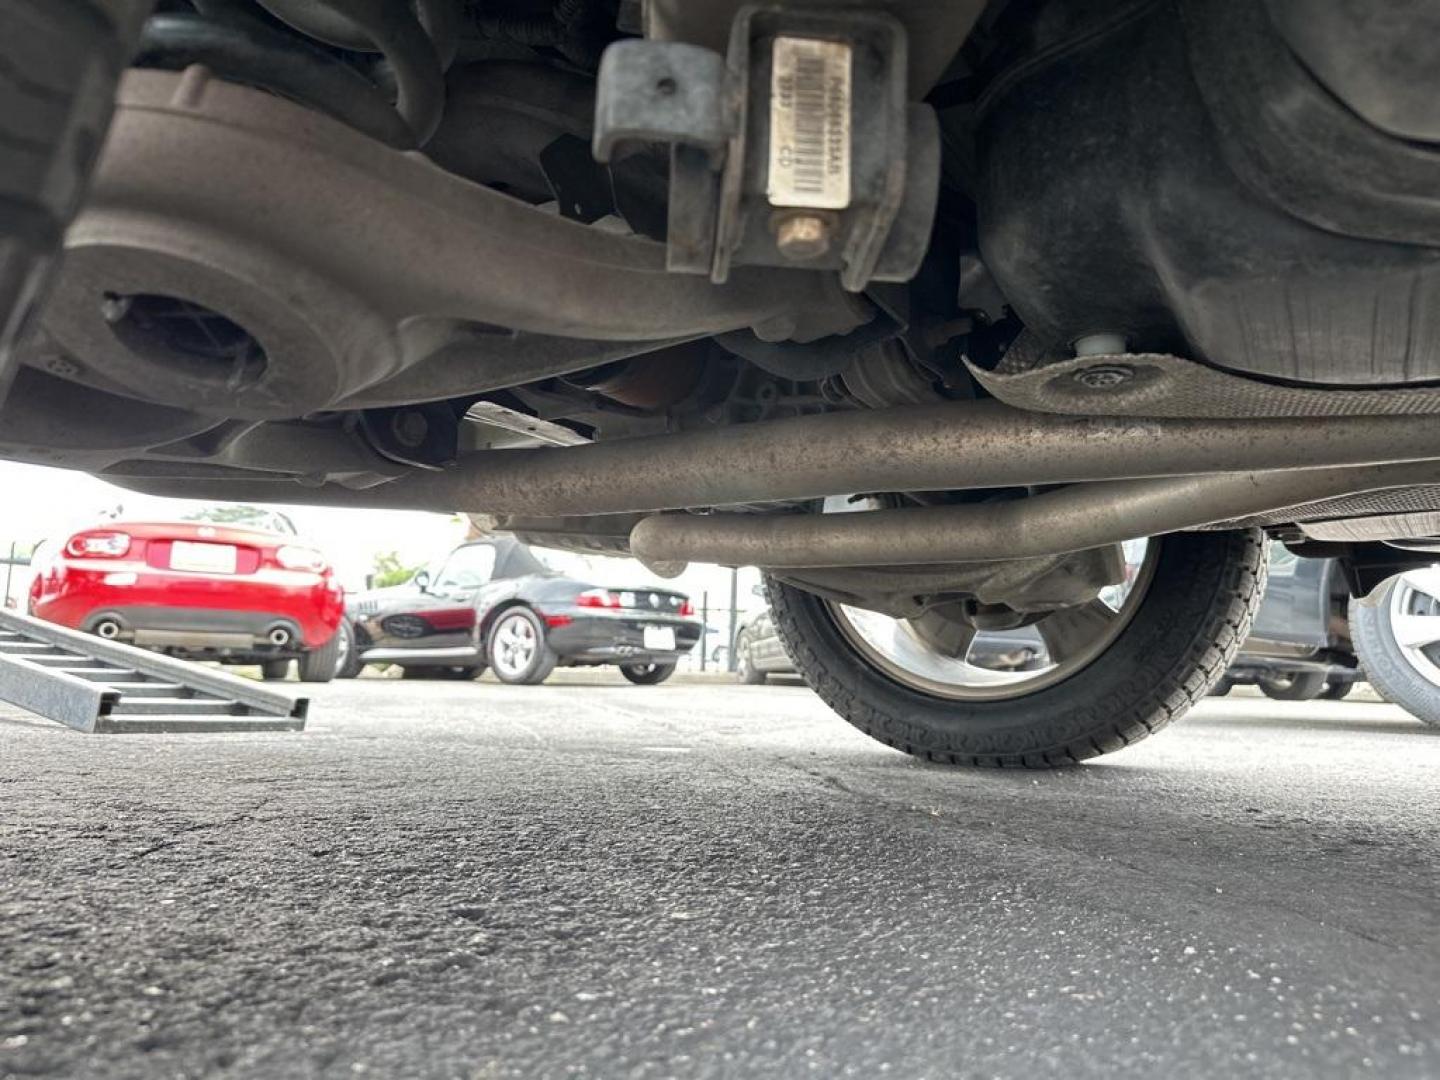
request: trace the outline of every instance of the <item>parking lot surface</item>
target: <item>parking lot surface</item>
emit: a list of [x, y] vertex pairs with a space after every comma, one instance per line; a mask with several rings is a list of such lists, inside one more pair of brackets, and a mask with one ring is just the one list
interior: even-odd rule
[[1157, 1076], [1440, 1075], [1440, 739], [1391, 706], [1350, 701], [1291, 704], [1238, 695], [1208, 702], [1184, 724], [1117, 756], [1055, 774], [957, 772], [919, 764], [852, 732], [803, 687], [684, 683], [640, 689], [607, 674], [564, 673], [546, 687], [369, 679], [319, 688], [306, 734], [86, 737], [0, 709], [0, 1077], [178, 1077]]

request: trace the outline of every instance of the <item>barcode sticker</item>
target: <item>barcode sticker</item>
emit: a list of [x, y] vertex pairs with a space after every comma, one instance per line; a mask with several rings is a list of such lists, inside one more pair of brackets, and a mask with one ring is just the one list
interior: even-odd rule
[[771, 206], [844, 209], [851, 200], [851, 47], [844, 43], [792, 37], [777, 37], [773, 44], [771, 92], [771, 121], [767, 196]]

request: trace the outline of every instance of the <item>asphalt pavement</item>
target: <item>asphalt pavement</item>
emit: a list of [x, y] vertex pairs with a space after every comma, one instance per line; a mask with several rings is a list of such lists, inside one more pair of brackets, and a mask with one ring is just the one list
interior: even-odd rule
[[636, 688], [607, 673], [567, 673], [546, 687], [369, 679], [319, 688], [305, 734], [81, 736], [0, 706], [0, 1077], [935, 1077], [1440, 1076], [1440, 738], [1389, 705], [1359, 702], [1277, 703], [1248, 695], [1210, 701], [1181, 725], [1119, 755], [1053, 774], [964, 772], [923, 765], [865, 739], [801, 687], [683, 683]]

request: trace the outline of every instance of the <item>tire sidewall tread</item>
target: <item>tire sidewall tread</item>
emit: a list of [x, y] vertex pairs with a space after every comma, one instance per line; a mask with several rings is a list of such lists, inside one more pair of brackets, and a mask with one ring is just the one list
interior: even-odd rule
[[1390, 628], [1389, 613], [1393, 592], [1399, 583], [1399, 577], [1389, 579], [1363, 598], [1352, 598], [1347, 613], [1352, 646], [1370, 684], [1384, 699], [1403, 708], [1429, 727], [1440, 728], [1440, 688], [1424, 679], [1405, 658]]
[[1039, 768], [1073, 764], [1131, 744], [1163, 728], [1202, 699], [1224, 675], [1246, 633], [1263, 594], [1266, 573], [1264, 536], [1256, 529], [1225, 532], [1175, 534], [1157, 541], [1162, 545], [1148, 594], [1108, 651], [1064, 681], [1025, 697], [996, 702], [963, 702], [933, 698], [902, 686], [859, 658], [818, 598], [766, 576], [766, 590], [779, 634], [798, 671], [821, 698], [850, 723], [880, 741], [913, 755], [956, 765]]

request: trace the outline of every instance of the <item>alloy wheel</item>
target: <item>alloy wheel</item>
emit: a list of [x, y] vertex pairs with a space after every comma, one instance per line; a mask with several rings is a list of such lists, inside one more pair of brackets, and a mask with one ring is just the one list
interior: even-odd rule
[[521, 615], [512, 615], [503, 619], [494, 631], [494, 645], [492, 651], [492, 662], [499, 672], [513, 676], [520, 676], [529, 668], [534, 658], [539, 642], [533, 625]]
[[1003, 700], [1023, 697], [1067, 679], [1102, 655], [1134, 616], [1149, 586], [1159, 547], [1139, 539], [1125, 543], [1126, 581], [1107, 588], [1090, 603], [1051, 612], [1023, 629], [981, 633], [962, 622], [929, 616], [916, 620], [900, 619], [834, 602], [829, 608], [838, 628], [867, 660], [899, 684], [935, 697], [959, 700]]
[[1413, 570], [1402, 574], [1391, 592], [1388, 613], [1391, 631], [1404, 659], [1423, 680], [1440, 687], [1440, 565]]

